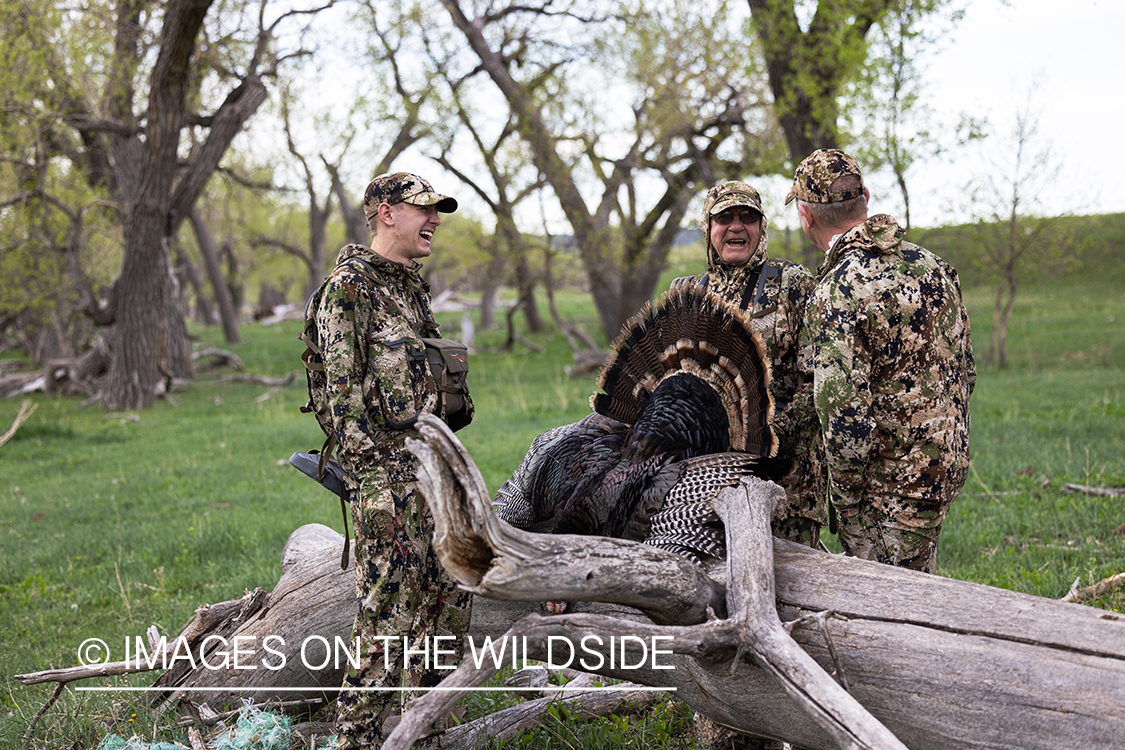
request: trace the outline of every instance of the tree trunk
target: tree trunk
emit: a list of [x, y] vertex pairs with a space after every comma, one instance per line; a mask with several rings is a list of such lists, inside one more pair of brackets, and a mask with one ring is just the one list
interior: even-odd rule
[[233, 305], [236, 311], [241, 310], [245, 304], [244, 284], [240, 274], [240, 267], [237, 255], [234, 252], [234, 238], [230, 235], [226, 235], [221, 246], [221, 256], [226, 262], [226, 270], [225, 279], [230, 292]]
[[123, 269], [113, 288], [116, 318], [109, 337], [114, 355], [101, 403], [108, 410], [140, 409], [150, 404], [160, 386], [175, 377], [193, 376], [184, 318], [176, 315], [178, 305], [167, 240], [173, 234], [172, 191], [192, 53], [211, 0], [174, 0], [167, 5], [158, 56], [151, 79], [144, 155], [135, 193], [125, 225]]
[[356, 203], [352, 201], [339, 175], [338, 165], [330, 163], [327, 159], [322, 156], [322, 160], [331, 178], [332, 190], [336, 197], [344, 224], [347, 243], [367, 245], [372, 237], [364, 216], [361, 203]]
[[173, 378], [189, 378], [193, 376], [188, 340], [183, 316], [179, 315], [178, 296], [164, 237], [161, 230], [163, 216], [137, 205], [127, 223], [125, 259], [121, 275], [114, 286], [115, 321], [108, 334], [113, 359], [106, 382], [102, 403], [108, 411], [146, 408], [157, 394], [166, 391]]
[[1001, 317], [998, 344], [998, 365], [1000, 369], [1005, 369], [1007, 364], [1006, 347], [1007, 332], [1017, 290], [1017, 282], [1014, 267], [1006, 270], [1007, 298]]
[[865, 54], [864, 40], [871, 27], [887, 10], [889, 0], [861, 0], [857, 2], [819, 3], [806, 31], [800, 30], [794, 0], [748, 0], [753, 22], [761, 42], [776, 111], [794, 166], [817, 148], [834, 148], [839, 146], [838, 117], [838, 101], [848, 80]]
[[496, 325], [495, 315], [496, 299], [497, 293], [505, 279], [507, 256], [497, 247], [497, 243], [489, 243], [493, 250], [491, 258], [486, 268], [486, 278], [480, 279], [478, 285], [481, 291], [480, 310], [480, 328], [485, 331]]
[[219, 309], [226, 343], [240, 343], [238, 312], [233, 300], [225, 277], [222, 272], [218, 249], [212, 235], [197, 206], [193, 206], [189, 213], [189, 217]]
[[183, 250], [181, 246], [177, 245], [175, 253], [177, 268], [188, 280], [196, 297], [196, 321], [207, 326], [213, 325], [215, 321], [208, 296], [197, 271], [189, 256]]
[[516, 262], [516, 274], [519, 293], [519, 306], [523, 312], [530, 332], [535, 333], [542, 332], [544, 325], [536, 301], [534, 292], [536, 281], [528, 262], [526, 254], [520, 252]]
[[309, 207], [309, 220], [310, 238], [309, 251], [310, 255], [309, 264], [310, 273], [304, 289], [304, 299], [308, 299], [319, 287], [325, 276], [327, 249], [327, 229], [331, 206], [331, 195], [327, 196], [323, 209], [317, 204], [316, 197], [310, 186], [309, 191], [310, 202]]

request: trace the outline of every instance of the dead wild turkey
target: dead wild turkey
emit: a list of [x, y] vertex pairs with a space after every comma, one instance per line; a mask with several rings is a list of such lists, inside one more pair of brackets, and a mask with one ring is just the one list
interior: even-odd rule
[[703, 565], [726, 557], [723, 529], [709, 502], [717, 492], [751, 474], [774, 479], [785, 472], [770, 459], [778, 449], [769, 425], [773, 407], [769, 391], [769, 368], [763, 344], [742, 311], [712, 293], [687, 284], [667, 292], [655, 309], [648, 305], [624, 326], [597, 384], [604, 392], [591, 398], [595, 412], [579, 422], [550, 430], [537, 437], [517, 470], [496, 495], [498, 517], [516, 526], [539, 532], [588, 534], [632, 539], [680, 553]]

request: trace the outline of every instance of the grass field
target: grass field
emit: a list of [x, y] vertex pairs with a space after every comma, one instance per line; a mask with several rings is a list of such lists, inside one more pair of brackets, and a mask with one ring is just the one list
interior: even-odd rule
[[[11, 675], [76, 664], [78, 645], [93, 636], [114, 645], [154, 624], [165, 634], [177, 633], [198, 605], [240, 597], [246, 588], [271, 588], [280, 575], [280, 549], [292, 529], [314, 521], [342, 530], [338, 501], [285, 464], [290, 452], [320, 447], [320, 433], [312, 418], [297, 411], [305, 399], [302, 373], [294, 386], [280, 389], [220, 382], [204, 373], [168, 402], [139, 413], [109, 414], [73, 402], [36, 395], [37, 411], [0, 453], [0, 747], [16, 747], [33, 715], [49, 696], [49, 687], [22, 687]], [[1066, 483], [1105, 487], [1125, 487], [1125, 295], [1120, 294], [1125, 275], [1118, 267], [1031, 281], [1021, 290], [1009, 336], [1009, 369], [982, 368], [972, 403], [972, 472], [946, 523], [939, 562], [939, 574], [1049, 597], [1062, 597], [1077, 578], [1083, 585], [1125, 570], [1125, 499], [1064, 492]], [[477, 422], [459, 434], [493, 491], [507, 477], [536, 433], [586, 415], [594, 378], [572, 379], [566, 373], [571, 351], [554, 331], [535, 337], [545, 353], [475, 354], [471, 364]], [[92, 748], [108, 730], [124, 736], [173, 738], [134, 700], [68, 692], [38, 724], [32, 747]], [[621, 718], [577, 729], [558, 724], [516, 744], [525, 747], [689, 747], [687, 711], [669, 703], [640, 720]], [[299, 368], [298, 324], [243, 326], [244, 343], [234, 347], [251, 374], [278, 376]], [[966, 289], [978, 355], [987, 347], [992, 297], [981, 279]], [[573, 292], [560, 297], [563, 313], [593, 330], [596, 318], [587, 297]], [[12, 422], [20, 400], [0, 401], [0, 433]], [[502, 331], [478, 332], [478, 344], [496, 347]], [[218, 328], [197, 331], [203, 341], [223, 347]], [[1118, 595], [1096, 605], [1123, 611], [1125, 603]], [[146, 684], [152, 675], [118, 679], [117, 684]], [[668, 278], [695, 270], [690, 266], [670, 269]], [[1121, 257], [1120, 244], [1107, 258]]]

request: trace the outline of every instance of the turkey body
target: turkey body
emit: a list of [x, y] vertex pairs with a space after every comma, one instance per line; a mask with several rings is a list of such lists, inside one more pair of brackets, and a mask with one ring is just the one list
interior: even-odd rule
[[626, 325], [598, 382], [604, 392], [594, 397], [595, 412], [577, 423], [549, 430], [536, 438], [519, 468], [497, 494], [498, 516], [513, 525], [537, 532], [586, 534], [631, 539], [682, 554], [703, 565], [725, 558], [725, 532], [710, 502], [722, 488], [736, 485], [746, 476], [780, 477], [784, 469], [768, 458], [776, 444], [767, 424], [773, 408], [768, 392], [769, 370], [763, 346], [739, 310], [706, 291], [688, 288], [668, 293], [657, 310], [646, 308]]

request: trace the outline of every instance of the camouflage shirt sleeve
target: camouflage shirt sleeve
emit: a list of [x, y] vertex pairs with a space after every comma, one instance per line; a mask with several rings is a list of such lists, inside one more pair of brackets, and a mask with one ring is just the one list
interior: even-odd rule
[[804, 427], [808, 421], [816, 419], [810, 408], [803, 411], [797, 403], [803, 400], [811, 402], [812, 373], [802, 369], [801, 348], [801, 336], [804, 325], [804, 314], [808, 300], [816, 284], [815, 279], [809, 271], [799, 264], [782, 262], [782, 277], [774, 299], [767, 299], [768, 306], [762, 311], [777, 308], [765, 316], [770, 322], [770, 330], [761, 332], [769, 352], [771, 367], [771, 394], [774, 398], [776, 411], [773, 426], [783, 449], [806, 437], [808, 432]]

